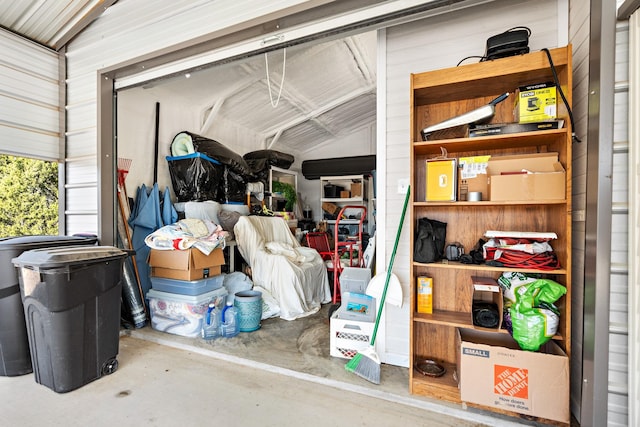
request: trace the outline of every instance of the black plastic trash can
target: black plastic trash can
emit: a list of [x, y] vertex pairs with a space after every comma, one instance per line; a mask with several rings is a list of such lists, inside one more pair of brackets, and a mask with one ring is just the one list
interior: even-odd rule
[[126, 251], [110, 246], [78, 246], [74, 247], [37, 249], [28, 251], [13, 259], [13, 263], [19, 268], [19, 279], [35, 381], [57, 392], [69, 392], [116, 370], [119, 345], [120, 307], [121, 302], [123, 261], [128, 255]]
[[0, 239], [0, 376], [15, 376], [27, 374], [32, 372], [32, 367], [23, 306], [20, 294], [18, 271], [12, 263], [12, 259], [29, 250], [50, 247], [74, 246], [83, 245], [95, 245], [97, 241], [96, 236], [53, 236], [39, 235], [35, 236], [9, 237]]

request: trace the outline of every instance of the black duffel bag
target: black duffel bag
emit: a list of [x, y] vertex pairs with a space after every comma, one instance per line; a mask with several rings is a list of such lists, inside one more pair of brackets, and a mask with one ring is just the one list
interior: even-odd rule
[[422, 263], [431, 263], [441, 260], [444, 256], [447, 223], [426, 218], [419, 218], [414, 241], [414, 261]]

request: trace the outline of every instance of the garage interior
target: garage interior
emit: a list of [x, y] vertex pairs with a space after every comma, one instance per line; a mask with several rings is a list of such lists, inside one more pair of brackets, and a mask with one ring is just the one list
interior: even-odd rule
[[[117, 91], [118, 158], [131, 159], [125, 182], [129, 196], [142, 184], [152, 185], [155, 104], [159, 102], [157, 179], [160, 189], [170, 187], [175, 201], [166, 157], [171, 155], [170, 148], [173, 137], [181, 131], [188, 131], [218, 141], [240, 155], [256, 150], [274, 150], [292, 155], [296, 158], [289, 170], [297, 175], [297, 190], [304, 204], [311, 207], [315, 227], [324, 218], [321, 207], [322, 187], [319, 179], [305, 179], [302, 170], [302, 161], [340, 157], [375, 155], [376, 97], [376, 31], [371, 31], [333, 40], [323, 40], [289, 47], [161, 79]], [[250, 354], [259, 361], [285, 367], [293, 365], [304, 371], [305, 367], [322, 377], [345, 379], [349, 376], [344, 370], [344, 360], [329, 358], [328, 306], [318, 314], [292, 322], [276, 319], [267, 320], [269, 327], [245, 335], [239, 344], [218, 340], [210, 344], [196, 339], [194, 344], [218, 349], [251, 348]], [[314, 354], [326, 356], [313, 362], [325, 367], [315, 367], [303, 360], [296, 361], [289, 359], [301, 347]], [[390, 368], [400, 388], [405, 388], [406, 372], [403, 368]], [[157, 340], [160, 336], [149, 328], [129, 332]], [[316, 326], [307, 331], [310, 321]], [[341, 175], [352, 175], [348, 169]], [[163, 339], [171, 341], [175, 338], [168, 336]]]
[[[568, 41], [574, 45], [574, 103], [577, 115], [577, 127], [582, 138], [589, 136], [588, 144], [576, 145], [574, 149], [574, 200], [587, 205], [586, 210], [576, 202], [573, 224], [577, 259], [585, 262], [584, 268], [578, 264], [577, 284], [584, 281], [585, 296], [596, 298], [585, 300], [584, 327], [574, 332], [574, 337], [585, 338], [585, 347], [572, 356], [572, 412], [588, 425], [590, 419], [608, 420], [610, 425], [623, 425], [636, 417], [635, 393], [631, 385], [636, 383], [636, 375], [630, 367], [634, 359], [636, 320], [625, 317], [635, 306], [632, 286], [633, 262], [627, 265], [626, 255], [634, 256], [636, 250], [621, 243], [629, 234], [630, 244], [632, 232], [621, 225], [626, 223], [624, 218], [633, 216], [632, 199], [627, 204], [627, 171], [625, 159], [632, 157], [626, 132], [626, 101], [628, 82], [624, 72], [616, 71], [627, 66], [625, 37], [632, 33], [626, 20], [637, 5], [637, 1], [618, 2], [618, 8], [630, 12], [624, 17], [618, 16], [618, 22], [613, 15], [614, 2], [589, 2], [589, 8], [577, 9], [572, 2], [545, 2], [545, 6], [560, 13], [555, 22], [559, 28], [551, 28], [541, 44], [551, 46], [559, 35], [558, 46]], [[315, 103], [288, 84], [290, 75], [313, 79], [315, 70], [324, 69], [306, 56], [302, 46], [287, 46], [286, 59], [281, 49], [269, 50], [267, 72], [264, 54], [244, 58], [242, 63], [221, 63], [207, 70], [193, 69], [188, 76], [182, 72], [158, 80], [136, 84], [117, 86], [117, 99], [113, 102], [117, 109], [117, 156], [132, 160], [126, 183], [130, 195], [140, 183], [153, 184], [153, 165], [156, 161], [160, 170], [157, 181], [162, 187], [171, 185], [165, 160], [170, 140], [177, 132], [188, 129], [225, 143], [233, 141], [233, 149], [240, 153], [258, 149], [275, 149], [295, 155], [296, 160], [291, 170], [298, 173], [300, 194], [322, 194], [318, 180], [306, 182], [302, 175], [302, 160], [333, 157], [333, 152], [345, 156], [359, 155], [363, 151], [375, 155], [376, 144], [382, 158], [395, 158], [394, 168], [405, 161], [400, 144], [376, 141], [375, 111], [371, 122], [354, 124], [354, 131], [348, 135], [327, 126], [328, 121], [315, 119], [314, 114], [322, 115], [331, 111], [331, 106], [347, 106], [332, 118], [331, 122], [343, 120], [351, 123], [351, 103], [364, 96], [375, 109], [376, 88], [367, 88], [367, 74], [375, 81], [375, 73], [384, 73], [365, 59], [368, 44], [350, 36], [341, 42], [351, 63], [351, 72], [361, 80], [357, 85], [350, 85], [347, 98]], [[2, 26], [23, 34], [51, 49], [62, 49], [67, 43], [70, 49], [67, 58], [71, 64], [69, 85], [73, 99], [68, 103], [61, 101], [62, 109], [67, 108], [69, 120], [67, 124], [60, 124], [68, 133], [60, 138], [71, 154], [61, 155], [60, 160], [70, 172], [66, 190], [73, 205], [65, 212], [73, 230], [85, 229], [97, 216], [99, 232], [110, 231], [109, 213], [103, 214], [104, 198], [95, 202], [95, 186], [111, 194], [110, 177], [94, 177], [97, 157], [99, 169], [106, 170], [101, 162], [100, 131], [106, 123], [97, 123], [98, 154], [94, 153], [96, 142], [94, 73], [106, 65], [110, 71], [123, 61], [132, 61], [134, 57], [161, 51], [162, 45], [143, 38], [128, 37], [129, 27], [121, 32], [127, 36], [107, 40], [109, 35], [104, 34], [105, 44], [100, 44], [100, 34], [89, 26], [88, 37], [75, 45], [69, 42], [110, 6], [116, 5], [119, 12], [132, 4], [123, 0], [103, 2], [73, 28], [62, 29], [52, 20], [37, 33], [27, 16], [40, 15], [42, 10], [56, 11], [63, 2], [51, 7], [51, 2], [39, 2], [25, 11], [26, 5], [8, 7], [2, 15]], [[226, 84], [208, 80], [202, 85], [220, 86], [215, 95], [189, 87], [188, 81], [200, 74], [215, 69], [229, 69], [232, 74], [243, 76], [241, 85]], [[479, 30], [469, 26], [462, 32], [460, 26], [447, 32], [450, 17], [445, 17], [438, 27], [441, 33], [446, 34], [441, 51], [446, 51], [447, 40], [470, 42]], [[496, 2], [489, 7], [475, 7], [469, 10], [488, 24], [493, 21], [493, 7], [514, 12], [525, 7], [525, 2]], [[610, 111], [599, 112], [594, 120], [586, 101], [592, 93], [601, 92], [603, 99], [598, 103], [604, 111], [609, 100], [613, 106], [613, 63], [616, 67], [615, 80], [615, 121]], [[394, 169], [386, 178], [381, 215], [390, 213], [384, 211], [386, 207], [393, 206], [396, 178], [404, 176]], [[146, 328], [142, 330], [124, 330], [127, 339], [138, 333], [148, 333], [147, 339], [154, 341], [169, 337], [168, 346], [181, 346], [181, 339]], [[120, 41], [134, 42], [129, 46], [117, 46], [123, 53], [133, 45], [132, 55], [114, 53], [104, 50], [104, 60], [95, 60], [95, 46], [111, 48]], [[325, 131], [329, 131], [330, 144], [321, 139], [316, 146], [302, 147], [288, 137], [303, 134], [305, 143]], [[284, 81], [279, 107], [285, 106], [302, 114], [287, 115], [285, 120], [275, 113], [271, 103], [278, 99], [280, 81]], [[609, 248], [611, 232], [611, 194], [602, 187], [603, 181], [610, 180], [612, 174], [614, 183], [613, 230], [613, 248]], [[160, 103], [159, 138], [159, 153], [154, 157], [154, 106]], [[395, 122], [390, 131], [378, 132], [378, 137], [396, 136], [404, 131], [406, 118], [401, 126]], [[146, 23], [162, 22], [164, 11], [148, 9]], [[311, 206], [315, 220], [322, 215], [321, 203], [319, 199], [306, 200]], [[268, 123], [248, 118], [250, 114], [263, 108], [262, 117], [269, 117]], [[292, 71], [290, 65], [297, 58], [306, 65], [306, 71]], [[86, 85], [85, 76], [77, 69], [92, 67], [94, 61], [97, 67], [89, 70], [91, 83]], [[610, 175], [608, 161], [612, 151], [616, 166]], [[333, 87], [315, 85], [318, 93], [329, 92]], [[148, 53], [134, 48], [146, 43], [151, 46]], [[153, 37], [160, 33], [150, 24], [148, 34]], [[112, 13], [106, 13], [104, 22], [114, 23]], [[255, 106], [249, 110], [239, 106], [242, 102]], [[168, 36], [166, 47], [179, 38]], [[609, 136], [610, 127], [615, 127], [614, 141]], [[391, 227], [386, 226], [381, 231], [389, 236]], [[326, 43], [319, 41], [319, 45], [305, 46], [310, 50]], [[266, 46], [279, 41], [275, 40], [264, 40]], [[394, 81], [389, 86], [397, 90], [400, 86]], [[271, 323], [265, 322], [263, 332], [267, 332]], [[490, 30], [487, 34], [493, 32], [499, 24], [492, 24]], [[323, 153], [316, 155], [315, 147], [321, 147]], [[451, 51], [446, 54], [459, 58], [458, 53]], [[188, 13], [188, 7], [182, 3], [182, 12]], [[328, 321], [325, 316], [319, 319], [318, 324]], [[303, 346], [308, 344], [306, 335], [301, 341]], [[609, 352], [595, 351], [608, 346]], [[224, 83], [226, 77], [213, 76]], [[592, 69], [590, 64], [598, 65], [600, 70]], [[582, 326], [582, 319], [578, 319], [574, 324]], [[361, 117], [366, 115], [365, 108], [360, 110]], [[291, 339], [290, 343], [300, 340], [299, 336]], [[400, 106], [396, 99], [392, 109]], [[327, 65], [326, 58], [318, 64]], [[315, 52], [321, 57], [321, 47]], [[401, 87], [396, 93], [406, 93]], [[103, 114], [98, 103], [99, 117]], [[406, 38], [412, 43], [420, 40]], [[416, 69], [415, 63], [406, 67]], [[629, 181], [629, 195], [633, 187]], [[542, 34], [540, 25], [537, 36]], [[205, 7], [202, 1], [197, 7]], [[399, 140], [407, 142], [403, 135]], [[418, 57], [414, 46], [413, 55]]]

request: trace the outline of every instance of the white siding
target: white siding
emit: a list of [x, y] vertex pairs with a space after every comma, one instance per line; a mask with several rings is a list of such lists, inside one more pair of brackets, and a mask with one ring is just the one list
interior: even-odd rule
[[[410, 74], [455, 66], [462, 58], [473, 55], [484, 55], [486, 38], [504, 31], [523, 21], [521, 17], [526, 16], [526, 24], [532, 31], [530, 50], [558, 47], [560, 40], [566, 40], [566, 27], [559, 28], [557, 15], [559, 2], [552, 0], [544, 0], [535, 2], [517, 1], [496, 1], [489, 7], [480, 6], [387, 29], [386, 78], [386, 135], [386, 176], [380, 178], [388, 191], [383, 204], [385, 211], [378, 214], [386, 218], [385, 247], [389, 257], [392, 250], [403, 202], [403, 195], [396, 192], [398, 179], [408, 179], [410, 149], [409, 84]], [[388, 307], [386, 311], [387, 319], [384, 334], [386, 338], [386, 357], [395, 360], [404, 360], [408, 366], [409, 317], [408, 313], [410, 289], [409, 278], [409, 228], [405, 223], [393, 270], [403, 285], [405, 303], [402, 308]], [[479, 60], [470, 58], [470, 63]]]
[[56, 161], [62, 158], [60, 138], [59, 63], [59, 57], [57, 53], [39, 46], [4, 30], [0, 30], [0, 153]]

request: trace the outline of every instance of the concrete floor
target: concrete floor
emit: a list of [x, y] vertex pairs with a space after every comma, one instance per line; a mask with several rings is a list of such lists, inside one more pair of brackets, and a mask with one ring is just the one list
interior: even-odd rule
[[33, 374], [16, 377], [0, 377], [0, 424], [10, 426], [139, 426], [212, 425], [222, 423], [227, 426], [399, 426], [513, 426], [531, 423], [456, 405], [410, 395], [408, 391], [408, 369], [382, 364], [380, 385], [376, 385], [344, 370], [346, 360], [329, 356], [329, 324], [326, 307], [315, 316], [290, 322], [274, 319], [263, 320], [261, 329], [229, 339], [219, 339], [211, 342], [158, 332], [148, 327], [135, 330], [123, 330], [120, 337], [119, 370], [68, 393], [57, 393], [35, 382]]

